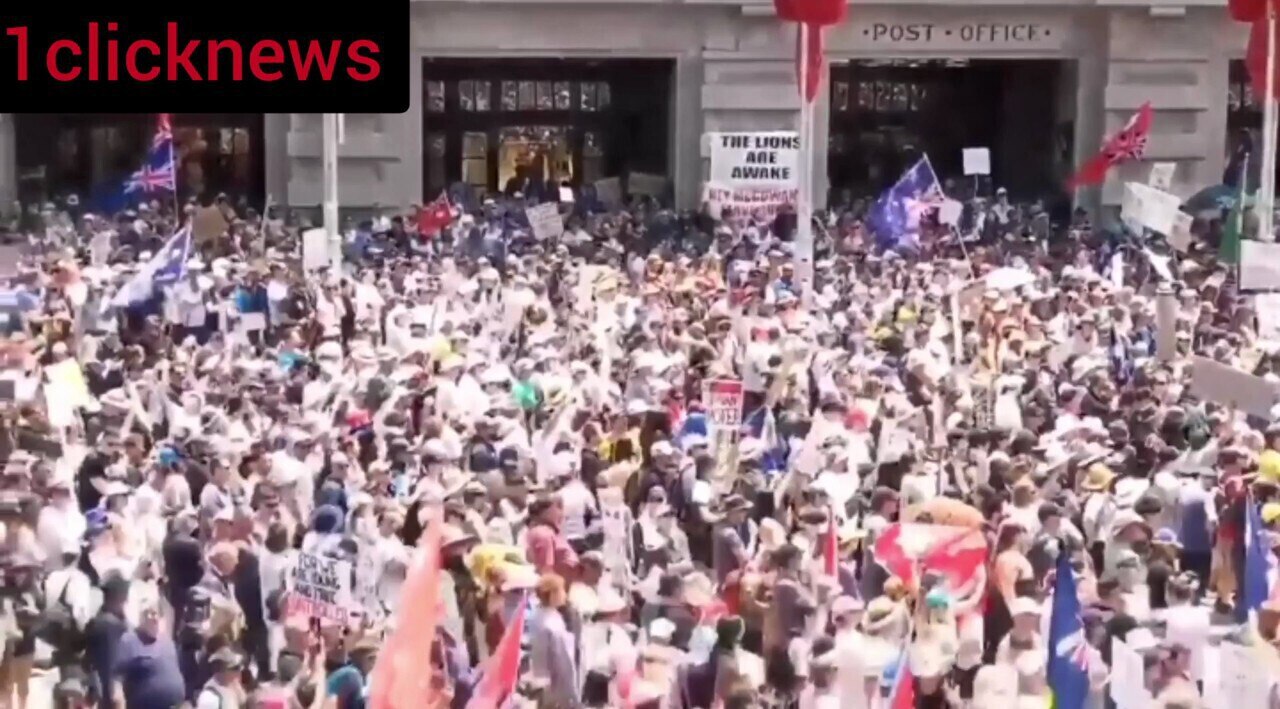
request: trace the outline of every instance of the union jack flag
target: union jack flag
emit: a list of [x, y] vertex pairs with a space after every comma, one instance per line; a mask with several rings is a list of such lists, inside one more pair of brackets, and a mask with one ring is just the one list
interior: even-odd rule
[[1153, 110], [1149, 102], [1143, 104], [1138, 111], [1129, 119], [1121, 130], [1107, 139], [1098, 153], [1084, 163], [1068, 182], [1068, 188], [1073, 190], [1079, 187], [1104, 183], [1109, 168], [1130, 160], [1140, 159], [1144, 156], [1153, 120]]
[[147, 193], [159, 191], [175, 191], [176, 187], [172, 161], [155, 168], [150, 165], [144, 165], [142, 169], [133, 173], [125, 185], [125, 193], [131, 193], [137, 191]]
[[176, 176], [172, 128], [169, 114], [160, 114], [156, 133], [144, 164], [124, 182], [124, 193], [129, 194], [140, 191], [146, 193], [167, 191], [176, 193]]

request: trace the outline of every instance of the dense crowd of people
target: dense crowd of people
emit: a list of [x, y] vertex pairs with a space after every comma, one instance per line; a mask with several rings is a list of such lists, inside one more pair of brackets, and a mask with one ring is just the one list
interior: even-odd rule
[[[1280, 525], [1280, 427], [1191, 394], [1189, 359], [1194, 354], [1275, 379], [1280, 345], [1261, 336], [1254, 306], [1216, 256], [1217, 222], [1199, 222], [1192, 251], [1173, 255], [1171, 279], [1160, 276], [1167, 247], [1090, 225], [1083, 211], [1054, 227], [1043, 210], [1016, 207], [1001, 189], [990, 203], [969, 203], [960, 230], [928, 226], [911, 250], [886, 249], [862, 227], [860, 203], [819, 214], [815, 287], [804, 292], [791, 262], [795, 219], [674, 213], [645, 198], [623, 206], [564, 203], [565, 233], [536, 239], [517, 193], [458, 209], [439, 233], [421, 233], [414, 215], [378, 215], [350, 227], [342, 267], [303, 273], [299, 219], [216, 203], [175, 213], [157, 202], [111, 217], [50, 203], [25, 213], [9, 243], [23, 254], [0, 297], [5, 369], [0, 375], [0, 560], [2, 564], [0, 705], [27, 708], [47, 681], [57, 707], [364, 707], [376, 690], [369, 682], [428, 537], [435, 539], [442, 565], [433, 685], [452, 707], [470, 707], [517, 612], [524, 626], [515, 701], [538, 707], [781, 707], [858, 709], [920, 707], [1049, 707], [1053, 595], [1068, 572], [1078, 593], [1088, 707], [1108, 707], [1112, 637], [1141, 652], [1152, 707], [1200, 707], [1210, 634], [1242, 606], [1246, 520], [1252, 506], [1269, 529]], [[340, 561], [337, 596], [308, 596], [316, 559]], [[1173, 288], [1176, 317], [1157, 326], [1161, 285]], [[1277, 607], [1262, 606], [1261, 637], [1274, 643]], [[183, 262], [159, 279], [155, 263], [180, 246]], [[187, 251], [178, 223], [198, 222]]]

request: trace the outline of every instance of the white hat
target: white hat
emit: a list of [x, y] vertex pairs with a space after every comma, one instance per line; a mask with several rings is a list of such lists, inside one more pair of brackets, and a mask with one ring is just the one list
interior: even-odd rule
[[657, 618], [650, 623], [648, 627], [648, 635], [651, 640], [663, 643], [671, 643], [676, 628], [675, 624], [671, 621], [665, 618]]

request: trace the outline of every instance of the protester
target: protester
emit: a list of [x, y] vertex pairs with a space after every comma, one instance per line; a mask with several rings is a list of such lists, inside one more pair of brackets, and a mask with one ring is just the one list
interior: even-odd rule
[[[524, 212], [525, 194], [453, 205], [448, 225], [383, 213], [353, 225], [342, 266], [316, 267], [301, 250], [303, 221], [292, 215], [235, 214], [222, 237], [198, 244], [181, 227], [198, 208], [145, 204], [116, 218], [70, 218], [46, 204], [47, 247], [29, 254], [5, 287], [31, 303], [8, 320], [0, 493], [6, 705], [25, 706], [45, 665], [57, 706], [356, 707], [435, 693], [459, 708], [511, 696], [541, 707], [903, 707], [1046, 706], [1050, 696], [1066, 709], [1060, 647], [1071, 648], [1087, 707], [1107, 707], [1117, 678], [1112, 639], [1150, 663], [1143, 690], [1168, 707], [1212, 692], [1204, 653], [1236, 618], [1280, 611], [1255, 599], [1258, 548], [1273, 563], [1280, 499], [1280, 436], [1266, 415], [1237, 408], [1193, 376], [1198, 356], [1274, 383], [1280, 363], [1269, 316], [1215, 256], [1221, 215], [1198, 215], [1191, 249], [1172, 255], [1161, 238], [1073, 225], [1055, 228], [999, 191], [962, 233], [924, 216], [910, 248], [882, 243], [863, 207], [818, 215], [814, 285], [801, 280], [787, 220], [732, 214], [683, 219], [645, 198], [629, 204], [564, 203], [565, 234], [535, 234]], [[1274, 654], [1274, 623], [1261, 622], [1262, 650]], [[421, 670], [410, 685], [390, 667], [401, 661]]]

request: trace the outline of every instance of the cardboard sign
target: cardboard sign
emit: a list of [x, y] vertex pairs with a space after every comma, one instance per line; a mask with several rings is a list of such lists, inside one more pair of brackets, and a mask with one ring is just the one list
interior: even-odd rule
[[1176, 196], [1137, 182], [1127, 182], [1125, 186], [1125, 191], [1122, 201], [1121, 218], [1124, 224], [1134, 232], [1141, 233], [1144, 228], [1166, 235], [1172, 232], [1175, 219], [1182, 201]]
[[983, 147], [967, 148], [962, 149], [962, 157], [964, 174], [967, 176], [978, 175], [989, 175], [991, 171], [990, 166], [990, 153], [989, 148]]
[[1243, 239], [1240, 245], [1239, 280], [1241, 290], [1280, 290], [1280, 243], [1268, 243], [1247, 239]]
[[313, 617], [327, 619], [345, 624], [353, 604], [351, 589], [352, 579], [352, 565], [350, 561], [335, 559], [311, 553], [300, 553], [295, 571], [293, 592], [290, 596], [289, 614], [305, 614]]
[[1255, 296], [1255, 311], [1257, 316], [1258, 332], [1259, 338], [1275, 342], [1280, 342], [1280, 293], [1262, 293]]
[[1137, 709], [1150, 707], [1154, 701], [1144, 682], [1144, 662], [1142, 656], [1123, 641], [1112, 637], [1111, 642], [1112, 662], [1109, 692], [1118, 709]]
[[703, 398], [710, 419], [718, 427], [734, 429], [741, 425], [741, 415], [744, 399], [744, 388], [741, 380], [731, 379], [712, 379], [703, 383]]
[[963, 204], [959, 201], [948, 198], [942, 202], [939, 208], [938, 215], [938, 220], [940, 224], [952, 226], [957, 226], [963, 213]]
[[1179, 210], [1175, 215], [1171, 231], [1166, 235], [1169, 244], [1179, 251], [1184, 253], [1189, 250], [1192, 242], [1192, 234], [1191, 230], [1194, 219], [1192, 215]]
[[800, 142], [799, 135], [793, 131], [777, 131], [773, 132], [710, 133], [711, 157], [710, 181], [732, 187], [793, 187], [798, 186]]
[[636, 172], [630, 172], [627, 178], [627, 190], [630, 195], [642, 195], [660, 199], [667, 193], [667, 180], [665, 176]]
[[594, 183], [594, 189], [598, 200], [606, 207], [613, 208], [622, 204], [622, 189], [620, 177], [611, 177], [598, 180]]
[[1270, 418], [1271, 410], [1280, 400], [1280, 385], [1273, 384], [1262, 378], [1207, 358], [1193, 357], [1190, 393], [1195, 397], [1227, 406], [1233, 406], [1239, 410], [1260, 417]]
[[302, 263], [304, 271], [308, 273], [330, 266], [329, 239], [327, 231], [323, 228], [313, 228], [302, 232]]
[[532, 207], [527, 207], [525, 211], [535, 238], [542, 241], [558, 237], [564, 233], [564, 223], [559, 211], [558, 203], [549, 202]]
[[1147, 183], [1151, 187], [1157, 190], [1164, 191], [1169, 191], [1171, 187], [1177, 164], [1173, 162], [1157, 162], [1152, 164]]
[[798, 188], [769, 189], [735, 188], [726, 184], [714, 183], [707, 183], [704, 187], [703, 199], [709, 206], [711, 216], [718, 219], [725, 215], [736, 218], [752, 217], [762, 220], [772, 220], [784, 206], [795, 205], [798, 200]]
[[[1263, 662], [1259, 660], [1258, 654], [1267, 652], [1262, 649], [1253, 649], [1231, 642], [1224, 642], [1218, 645], [1219, 662], [1215, 688], [1212, 695], [1216, 701], [1212, 706], [1223, 707], [1268, 707], [1271, 682]], [[1210, 687], [1206, 686], [1206, 697], [1210, 696]]]

